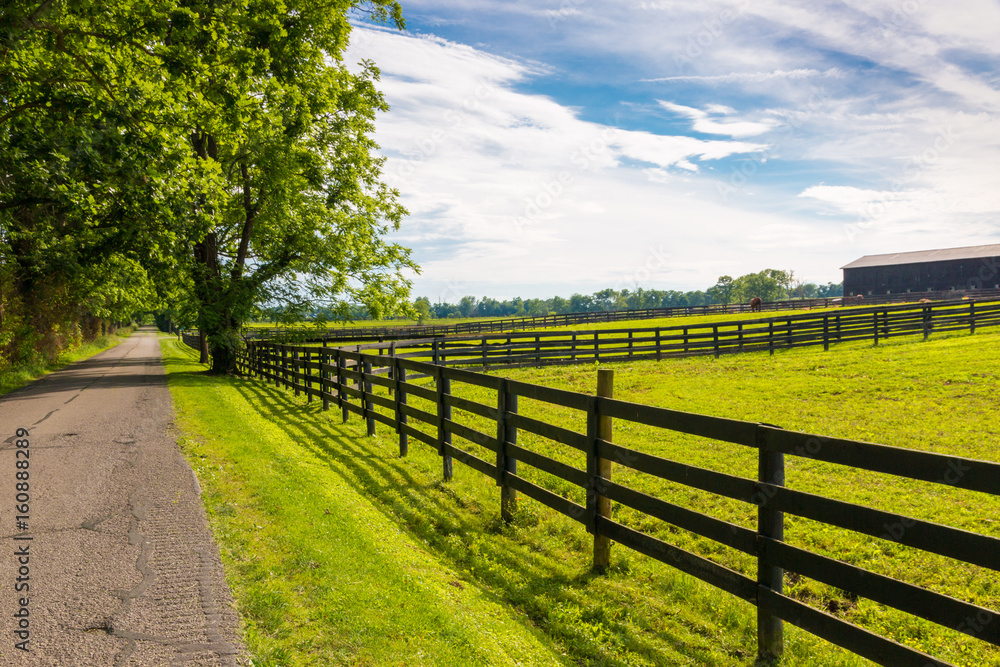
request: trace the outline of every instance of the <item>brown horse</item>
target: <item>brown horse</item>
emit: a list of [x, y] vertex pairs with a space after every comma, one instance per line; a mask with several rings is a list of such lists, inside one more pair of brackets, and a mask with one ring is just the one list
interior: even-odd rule
[[761, 298], [755, 296], [750, 300], [750, 304], [751, 312], [760, 312], [762, 307], [762, 302]]

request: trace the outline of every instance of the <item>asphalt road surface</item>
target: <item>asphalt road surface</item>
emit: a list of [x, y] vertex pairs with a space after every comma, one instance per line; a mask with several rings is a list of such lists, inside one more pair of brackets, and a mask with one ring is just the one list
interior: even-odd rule
[[0, 399], [0, 665], [99, 666], [243, 665], [237, 618], [223, 573], [218, 551], [208, 529], [196, 479], [177, 448], [172, 406], [155, 331], [144, 328], [113, 349], [52, 374]]

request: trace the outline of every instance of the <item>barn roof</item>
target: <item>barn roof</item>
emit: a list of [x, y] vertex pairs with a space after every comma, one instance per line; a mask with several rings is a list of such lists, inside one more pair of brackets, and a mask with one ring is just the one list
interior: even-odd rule
[[1000, 256], [1000, 244], [987, 245], [897, 253], [864, 256], [840, 268], [843, 269], [867, 268], [868, 267], [944, 261], [962, 259], [974, 259], [996, 257]]

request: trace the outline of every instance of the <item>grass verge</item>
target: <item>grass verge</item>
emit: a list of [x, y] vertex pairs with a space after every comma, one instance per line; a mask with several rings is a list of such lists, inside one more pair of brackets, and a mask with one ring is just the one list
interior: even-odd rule
[[[353, 430], [301, 412], [303, 407], [279, 390], [270, 390], [253, 381], [206, 376], [193, 351], [165, 337], [161, 343], [178, 422], [185, 437], [181, 447], [199, 477], [208, 514], [245, 627], [245, 639], [257, 665], [567, 665], [557, 644], [532, 627], [525, 617], [427, 546], [420, 535], [404, 531], [392, 507], [365, 492], [373, 482], [389, 494], [395, 488], [407, 495], [415, 481], [384, 455], [364, 450]], [[392, 483], [380, 477], [394, 469]]]
[[116, 345], [126, 338], [134, 331], [135, 327], [128, 326], [118, 329], [114, 335], [104, 335], [74, 348], [62, 352], [55, 361], [50, 363], [36, 362], [6, 367], [0, 370], [0, 396], [13, 391], [47, 374], [74, 362], [89, 358]]

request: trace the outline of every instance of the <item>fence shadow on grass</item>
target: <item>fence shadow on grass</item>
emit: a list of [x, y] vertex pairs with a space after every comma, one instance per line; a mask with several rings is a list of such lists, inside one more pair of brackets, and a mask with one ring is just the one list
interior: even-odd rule
[[[502, 527], [496, 507], [482, 507], [475, 498], [463, 498], [442, 481], [428, 481], [413, 472], [421, 463], [399, 458], [394, 449], [377, 450], [376, 442], [356, 432], [364, 423], [340, 424], [339, 410], [322, 413], [318, 402], [308, 405], [285, 390], [250, 379], [234, 381], [237, 391], [255, 409], [286, 432], [307, 451], [323, 461], [353, 489], [373, 501], [378, 510], [429, 546], [431, 551], [472, 580], [485, 585], [484, 593], [498, 602], [514, 607], [545, 633], [559, 642], [573, 663], [615, 666], [630, 664], [615, 654], [631, 653], [652, 664], [674, 664], [678, 653], [701, 664], [718, 663], [718, 631], [702, 622], [698, 628], [677, 618], [692, 634], [682, 636], [664, 626], [662, 619], [677, 616], [678, 595], [662, 590], [656, 600], [637, 600], [623, 587], [616, 587], [615, 578], [628, 573], [617, 573], [596, 579], [589, 569], [589, 556], [581, 551], [577, 571], [568, 573], [561, 556], [529, 536], [526, 540], [519, 539], [518, 521], [513, 528]], [[753, 637], [748, 635], [740, 645], [728, 651], [735, 664], [753, 665]], [[613, 588], [618, 603], [608, 608], [609, 591], [595, 592], [590, 587], [597, 582]], [[654, 625], [640, 621], [644, 617], [658, 621]], [[491, 486], [493, 482], [483, 476], [480, 483]], [[635, 604], [643, 605], [642, 614], [636, 614]], [[684, 576], [667, 571], [667, 577]]]

